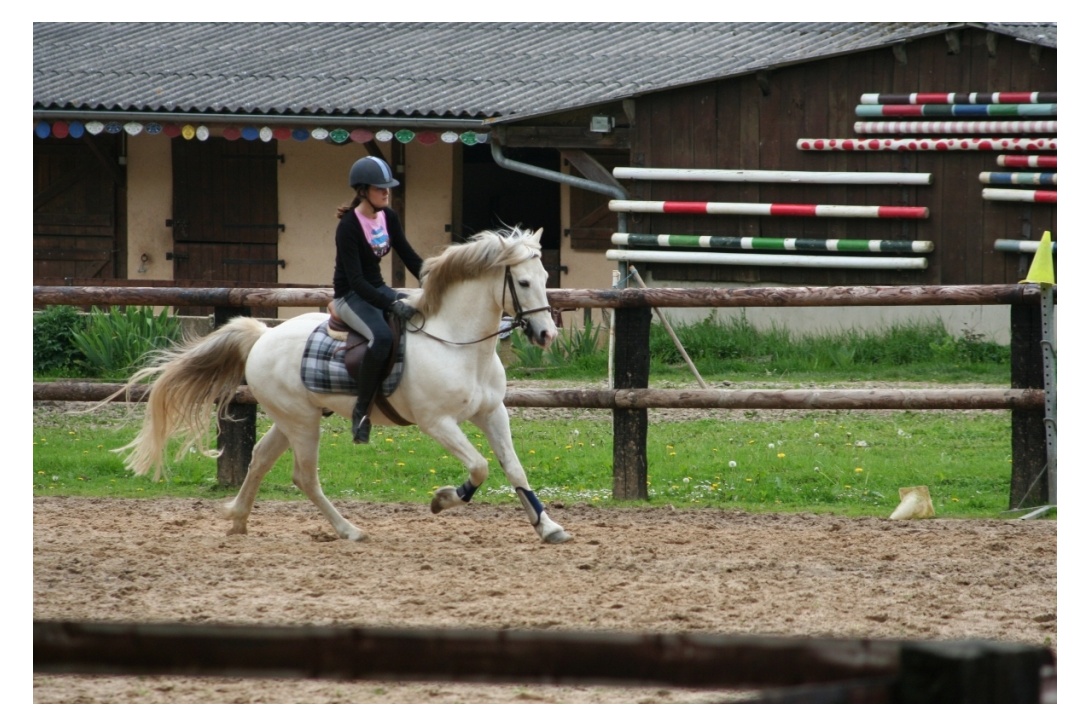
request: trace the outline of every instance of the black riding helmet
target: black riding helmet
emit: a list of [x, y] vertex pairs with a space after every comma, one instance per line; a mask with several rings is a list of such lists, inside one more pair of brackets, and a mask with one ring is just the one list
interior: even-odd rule
[[390, 188], [399, 186], [399, 182], [394, 179], [389, 165], [380, 158], [368, 156], [359, 159], [352, 165], [349, 175], [349, 185], [354, 189], [364, 185], [382, 188]]

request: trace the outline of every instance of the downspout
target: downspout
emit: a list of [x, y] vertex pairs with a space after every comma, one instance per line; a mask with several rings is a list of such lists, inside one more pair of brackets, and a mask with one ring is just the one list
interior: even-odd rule
[[[503, 154], [499, 141], [493, 136], [490, 141], [493, 160], [502, 168], [555, 182], [559, 184], [566, 184], [602, 194], [612, 199], [627, 200], [628, 196], [624, 187], [618, 183], [614, 185], [610, 185], [563, 173], [538, 167], [506, 158]], [[621, 212], [618, 216], [618, 232], [623, 233], [627, 231], [627, 213]]]
[[[610, 185], [512, 160], [505, 157], [497, 139], [493, 136], [491, 140], [491, 148], [494, 161], [502, 168], [559, 183], [566, 184], [602, 194], [612, 199], [628, 200], [627, 190], [618, 183]], [[613, 362], [614, 340], [616, 324], [614, 318], [610, 323], [609, 356], [609, 385], [613, 387]], [[628, 281], [627, 262], [621, 261], [618, 264], [618, 273], [614, 275], [614, 288], [621, 281]], [[622, 233], [627, 232], [627, 212], [618, 212], [618, 232]]]
[[[619, 184], [610, 185], [563, 173], [538, 167], [506, 158], [503, 154], [501, 145], [493, 134], [490, 142], [493, 159], [502, 168], [555, 182], [559, 184], [566, 184], [602, 194], [612, 199], [628, 200], [627, 190]], [[627, 232], [627, 213], [621, 212], [618, 216], [618, 232], [622, 233]], [[627, 279], [627, 270], [621, 261], [622, 269], [621, 273], [622, 279]]]

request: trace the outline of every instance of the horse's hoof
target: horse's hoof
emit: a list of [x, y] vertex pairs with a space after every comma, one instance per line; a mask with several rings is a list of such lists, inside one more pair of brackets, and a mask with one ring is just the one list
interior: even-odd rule
[[560, 530], [554, 531], [543, 536], [543, 542], [550, 544], [560, 544], [572, 540], [573, 536], [561, 528]]
[[367, 534], [361, 531], [357, 530], [344, 536], [346, 540], [353, 542], [365, 542], [370, 538]]
[[431, 502], [430, 509], [433, 514], [437, 514], [447, 509], [467, 504], [457, 495], [456, 487], [446, 486], [438, 489], [435, 493]]

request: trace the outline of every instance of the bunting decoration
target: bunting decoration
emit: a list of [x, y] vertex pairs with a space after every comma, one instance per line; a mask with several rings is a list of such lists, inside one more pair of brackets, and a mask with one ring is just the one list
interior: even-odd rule
[[[403, 128], [393, 131], [386, 129], [372, 130], [360, 127], [349, 129], [342, 128], [238, 125], [227, 125], [217, 132], [220, 137], [233, 141], [238, 140], [267, 142], [292, 140], [299, 141], [327, 141], [338, 145], [349, 143], [363, 144], [373, 140], [384, 142], [395, 140], [402, 144], [417, 142], [428, 146], [441, 141], [448, 144], [461, 143], [468, 146], [490, 142], [490, 133], [470, 130], [459, 132], [452, 130], [439, 132], [434, 130]], [[73, 120], [38, 120], [34, 122], [33, 133], [38, 138], [81, 138], [85, 133], [95, 137], [104, 133], [114, 135], [123, 133], [129, 136], [163, 134], [170, 138], [180, 137], [185, 140], [207, 141], [214, 133], [205, 125], [131, 121], [122, 123], [117, 121], [104, 122], [92, 119], [87, 121]]]

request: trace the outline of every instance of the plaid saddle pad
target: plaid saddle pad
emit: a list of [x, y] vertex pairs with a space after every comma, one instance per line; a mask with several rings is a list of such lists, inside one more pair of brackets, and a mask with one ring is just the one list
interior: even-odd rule
[[[346, 342], [334, 338], [329, 335], [325, 322], [315, 328], [308, 338], [305, 347], [301, 365], [301, 377], [306, 388], [317, 393], [355, 394], [358, 388], [354, 379], [349, 375], [345, 363]], [[381, 396], [389, 396], [396, 390], [404, 369], [405, 337], [401, 335], [395, 362], [381, 387]]]

